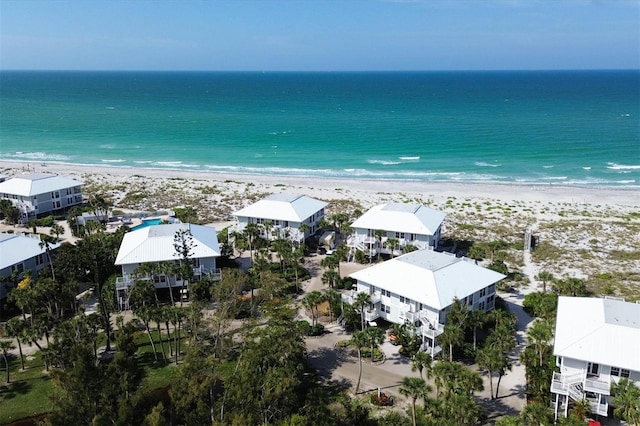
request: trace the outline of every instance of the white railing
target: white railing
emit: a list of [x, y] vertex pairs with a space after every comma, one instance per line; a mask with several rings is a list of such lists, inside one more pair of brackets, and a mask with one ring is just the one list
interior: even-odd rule
[[579, 373], [571, 375], [564, 375], [558, 372], [554, 372], [553, 374], [551, 386], [551, 392], [566, 395], [568, 395], [569, 391], [569, 386], [575, 384], [583, 382], [584, 378], [584, 373]]
[[606, 395], [609, 395], [610, 391], [610, 383], [606, 381], [601, 380], [594, 378], [589, 378], [587, 377], [584, 381], [584, 390], [587, 391], [598, 393]]
[[377, 309], [366, 309], [364, 313], [365, 313], [365, 320], [368, 321], [373, 321], [379, 318], [380, 318], [380, 311]]
[[597, 415], [607, 416], [608, 412], [608, 403], [602, 403], [588, 399], [588, 400], [590, 404], [592, 413], [599, 414]]
[[434, 324], [430, 323], [424, 323], [420, 329], [422, 336], [428, 337], [435, 340], [436, 338], [444, 332], [444, 326], [438, 323]]

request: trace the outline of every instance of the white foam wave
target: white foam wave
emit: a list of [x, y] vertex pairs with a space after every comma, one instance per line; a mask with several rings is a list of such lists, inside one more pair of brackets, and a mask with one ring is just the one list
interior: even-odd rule
[[397, 165], [402, 163], [398, 161], [382, 160], [377, 160], [373, 159], [371, 160], [367, 160], [367, 162], [371, 164], [390, 165]]
[[103, 144], [99, 145], [99, 148], [104, 149], [114, 149], [115, 147], [115, 145], [113, 144]]
[[492, 164], [484, 162], [474, 162], [475, 165], [481, 167], [499, 167], [502, 165], [500, 164]]
[[101, 161], [105, 163], [122, 163], [127, 161], [124, 159], [102, 159]]
[[640, 165], [623, 165], [610, 162], [609, 161], [607, 168], [613, 170], [640, 170]]
[[543, 180], [565, 180], [569, 177], [565, 176], [548, 176], [550, 177], [546, 177], [540, 178]]
[[421, 157], [419, 156], [399, 156], [398, 159], [404, 161], [417, 161], [421, 159]]
[[150, 164], [153, 162], [149, 160], [137, 160], [139, 161], [134, 161], [135, 164]]
[[587, 171], [592, 169], [591, 168], [590, 166], [585, 166], [583, 167], [582, 168], [582, 169]]
[[42, 152], [16, 152], [12, 153], [4, 154], [8, 157], [14, 159], [30, 160], [41, 161], [68, 161], [72, 158], [61, 154], [54, 154]]
[[552, 165], [543, 165], [543, 168], [547, 169], [555, 167]]

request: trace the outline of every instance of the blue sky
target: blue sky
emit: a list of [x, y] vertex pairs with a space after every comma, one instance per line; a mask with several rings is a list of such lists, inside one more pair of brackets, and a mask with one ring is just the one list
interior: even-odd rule
[[90, 1], [0, 0], [0, 69], [118, 70], [297, 70], [301, 71], [396, 70], [640, 69], [640, 0], [337, 0], [279, 1], [263, 0], [193, 1], [96, 0]]

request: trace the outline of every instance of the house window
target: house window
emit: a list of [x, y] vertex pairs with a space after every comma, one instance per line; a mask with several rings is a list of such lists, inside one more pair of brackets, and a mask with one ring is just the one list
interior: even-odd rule
[[383, 290], [385, 289], [381, 290], [381, 294], [384, 296], [389, 297], [391, 297], [391, 294], [389, 290]]
[[479, 310], [485, 310], [485, 303], [484, 301], [480, 303], [479, 306]]
[[495, 296], [493, 294], [491, 295], [487, 298], [487, 302], [489, 302], [493, 301]]
[[481, 289], [479, 293], [479, 297], [484, 297], [486, 294], [486, 288], [482, 288], [484, 289]]
[[396, 232], [395, 235], [396, 238], [399, 239], [404, 239], [405, 237], [405, 233], [403, 232]]
[[410, 234], [409, 240], [410, 239], [412, 241], [416, 240], [416, 234]]
[[587, 373], [591, 375], [598, 375], [599, 368], [599, 364], [589, 362], [587, 368]]
[[390, 306], [382, 304], [381, 303], [380, 311], [389, 314], [390, 312]]
[[629, 378], [630, 376], [630, 370], [626, 369], [622, 369], [618, 367], [611, 367], [611, 373], [610, 371], [611, 376], [615, 376], [625, 378]]

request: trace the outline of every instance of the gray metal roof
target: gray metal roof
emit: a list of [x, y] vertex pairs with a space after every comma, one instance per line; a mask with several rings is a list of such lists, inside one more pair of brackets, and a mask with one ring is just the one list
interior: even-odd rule
[[0, 193], [5, 193], [20, 196], [32, 196], [65, 189], [82, 185], [82, 183], [73, 179], [53, 174], [41, 173], [32, 173], [34, 174], [19, 175], [0, 183]]
[[[18, 233], [0, 233], [0, 270], [22, 262], [41, 254], [46, 253], [46, 249], [40, 246], [41, 240], [38, 235]], [[60, 246], [59, 242], [54, 244], [50, 244], [50, 248], [54, 249]]]

